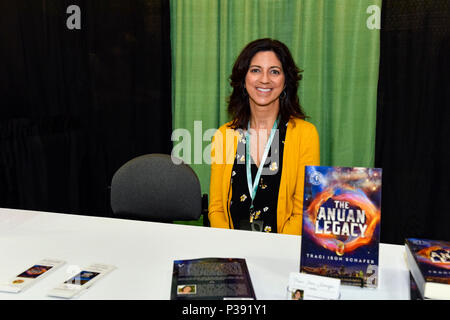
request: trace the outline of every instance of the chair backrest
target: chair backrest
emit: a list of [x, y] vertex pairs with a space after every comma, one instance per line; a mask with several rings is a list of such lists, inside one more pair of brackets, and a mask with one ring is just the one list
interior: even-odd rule
[[198, 220], [202, 212], [202, 199], [200, 183], [197, 176], [190, 166], [177, 159], [179, 164], [174, 163], [170, 155], [162, 154], [147, 154], [130, 160], [117, 170], [112, 179], [111, 186], [111, 207], [115, 215], [120, 218], [165, 222], [170, 222], [176, 220]]

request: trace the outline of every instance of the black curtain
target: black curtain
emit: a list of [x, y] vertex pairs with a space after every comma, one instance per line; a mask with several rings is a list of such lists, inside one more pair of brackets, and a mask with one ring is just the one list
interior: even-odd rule
[[[0, 6], [0, 207], [18, 208], [103, 216], [111, 216], [108, 187], [115, 171], [125, 162], [136, 156], [147, 153], [171, 153], [171, 66], [169, 1], [163, 0], [84, 0], [18, 0], [14, 1], [1, 1]], [[81, 11], [81, 29], [69, 30], [65, 21], [72, 15], [65, 10], [71, 5], [77, 5]]]
[[450, 65], [450, 2], [446, 0], [393, 0], [382, 2], [382, 12], [380, 42], [380, 67], [378, 97], [376, 143], [376, 166], [383, 168], [381, 235], [382, 242], [403, 244], [406, 237], [413, 237], [450, 240], [450, 83], [449, 79]]

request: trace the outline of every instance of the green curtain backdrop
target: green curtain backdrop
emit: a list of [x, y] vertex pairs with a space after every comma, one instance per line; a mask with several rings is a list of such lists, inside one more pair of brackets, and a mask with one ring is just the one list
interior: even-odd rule
[[[374, 159], [376, 107], [379, 56], [379, 28], [368, 28], [368, 21], [372, 23], [377, 19], [376, 12], [367, 8], [381, 9], [381, 0], [171, 0], [171, 34], [173, 62], [173, 129], [179, 129], [173, 137], [176, 154], [183, 156], [185, 161], [191, 164], [199, 177], [204, 194], [209, 192], [210, 168], [202, 153], [207, 154], [213, 130], [229, 120], [226, 110], [226, 99], [230, 92], [229, 77], [233, 63], [242, 48], [250, 41], [265, 37], [275, 38], [285, 43], [290, 49], [298, 66], [304, 70], [299, 92], [300, 101], [311, 122], [316, 125], [320, 136], [322, 165], [349, 166], [373, 166]], [[182, 131], [190, 133], [190, 141], [181, 135]]]

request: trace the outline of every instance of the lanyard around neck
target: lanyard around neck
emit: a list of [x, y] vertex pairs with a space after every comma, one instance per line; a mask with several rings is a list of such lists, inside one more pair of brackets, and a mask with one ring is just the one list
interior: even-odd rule
[[270, 147], [274, 138], [278, 125], [279, 119], [277, 118], [273, 126], [268, 140], [266, 144], [264, 152], [254, 181], [252, 181], [251, 169], [250, 152], [250, 137], [249, 133], [250, 127], [250, 121], [248, 122], [247, 131], [245, 135], [246, 137], [246, 170], [248, 187], [249, 191], [252, 201], [250, 208], [254, 207], [253, 206], [253, 201], [255, 197], [258, 187], [259, 181], [262, 171], [264, 165], [266, 161]]

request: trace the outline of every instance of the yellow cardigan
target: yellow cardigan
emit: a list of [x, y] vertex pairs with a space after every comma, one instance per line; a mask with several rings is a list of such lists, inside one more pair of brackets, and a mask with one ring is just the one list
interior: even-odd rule
[[[279, 190], [277, 209], [277, 233], [300, 235], [302, 230], [303, 196], [305, 165], [320, 165], [319, 144], [319, 138], [315, 125], [297, 118], [293, 118], [288, 123], [284, 146], [283, 164]], [[229, 210], [232, 191], [230, 183], [232, 170], [238, 142], [239, 133], [229, 127], [230, 122], [218, 128], [213, 138], [211, 152], [211, 166], [209, 216], [211, 227], [224, 228], [234, 228]]]

